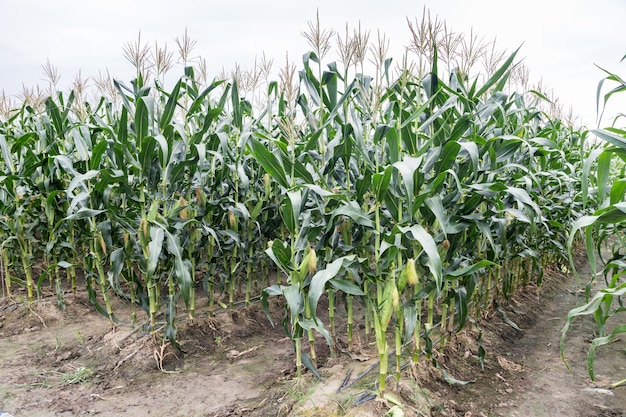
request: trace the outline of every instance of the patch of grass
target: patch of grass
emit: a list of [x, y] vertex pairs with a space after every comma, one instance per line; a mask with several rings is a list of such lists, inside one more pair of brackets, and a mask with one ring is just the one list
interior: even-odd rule
[[62, 385], [72, 385], [84, 383], [89, 381], [93, 375], [93, 370], [87, 367], [81, 366], [74, 371], [70, 373], [66, 374], [62, 374], [60, 381]]

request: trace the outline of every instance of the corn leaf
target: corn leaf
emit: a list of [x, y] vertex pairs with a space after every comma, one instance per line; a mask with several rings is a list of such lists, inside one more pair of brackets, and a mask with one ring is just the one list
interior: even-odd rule
[[7, 168], [9, 173], [15, 173], [15, 166], [8, 144], [4, 135], [0, 134], [0, 149], [2, 152], [4, 163]]
[[268, 174], [285, 189], [289, 189], [290, 188], [285, 171], [282, 166], [277, 157], [268, 150], [261, 142], [254, 138], [251, 138], [249, 142], [250, 150], [253, 156], [261, 165]]
[[149, 282], [154, 275], [157, 269], [163, 246], [164, 237], [165, 237], [164, 229], [160, 227], [150, 227], [150, 237], [151, 239], [148, 245], [149, 255], [148, 254], [147, 264], [146, 277]]
[[309, 307], [311, 310], [311, 315], [316, 318], [316, 310], [319, 299], [324, 292], [325, 291], [326, 283], [336, 277], [340, 272], [344, 262], [354, 260], [355, 256], [351, 255], [352, 256], [346, 256], [339, 258], [327, 265], [325, 269], [319, 270], [311, 279], [308, 294]]
[[595, 354], [598, 347], [608, 344], [616, 340], [618, 335], [626, 333], [626, 324], [620, 324], [610, 333], [612, 334], [602, 337], [598, 337], [593, 340], [587, 354], [587, 365], [588, 373], [592, 381], [595, 381], [595, 373], [594, 368], [595, 358]]
[[437, 246], [433, 238], [422, 226], [416, 224], [406, 227], [398, 226], [398, 230], [405, 234], [410, 234], [412, 239], [416, 240], [420, 245], [427, 256], [426, 264], [433, 277], [435, 280], [437, 293], [441, 290], [443, 281], [442, 264]]

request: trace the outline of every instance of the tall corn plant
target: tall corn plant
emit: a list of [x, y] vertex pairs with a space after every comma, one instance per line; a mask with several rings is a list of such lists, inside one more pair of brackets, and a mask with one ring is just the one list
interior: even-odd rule
[[[594, 366], [596, 351], [599, 347], [610, 343], [626, 332], [626, 324], [621, 323], [611, 328], [606, 327], [608, 319], [625, 311], [622, 297], [626, 294], [625, 269], [623, 248], [624, 238], [624, 225], [626, 221], [626, 204], [625, 200], [626, 184], [624, 168], [626, 160], [626, 130], [614, 126], [603, 129], [596, 129], [591, 132], [603, 142], [603, 146], [593, 149], [584, 162], [583, 199], [591, 213], [580, 217], [572, 225], [567, 247], [571, 265], [575, 270], [573, 259], [573, 243], [578, 233], [582, 234], [592, 269], [592, 277], [586, 286], [587, 303], [570, 311], [562, 331], [561, 344], [561, 356], [565, 362], [565, 342], [569, 327], [575, 318], [581, 316], [593, 316], [598, 330], [598, 336], [592, 340], [587, 357], [587, 367], [590, 378], [595, 379]], [[615, 94], [626, 90], [626, 82], [616, 74], [603, 70], [608, 76], [598, 84], [598, 105], [604, 82], [608, 81], [618, 84], [603, 96], [603, 105]], [[602, 246], [607, 246], [610, 251], [610, 258], [604, 260], [603, 274], [604, 278], [604, 288], [592, 295], [590, 286], [597, 280], [598, 256], [602, 257]], [[614, 383], [612, 388], [626, 383], [625, 379]], [[621, 115], [614, 120], [619, 121]]]

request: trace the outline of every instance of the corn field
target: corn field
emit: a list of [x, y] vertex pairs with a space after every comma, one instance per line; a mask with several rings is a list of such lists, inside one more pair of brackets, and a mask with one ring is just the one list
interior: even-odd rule
[[[288, 60], [273, 81], [266, 62], [245, 78], [238, 74], [208, 82], [201, 66], [185, 60], [184, 74], [167, 90], [162, 79], [172, 57], [164, 54], [150, 67], [140, 43], [126, 45], [125, 54], [138, 70], [130, 84], [115, 80], [97, 99], [88, 99], [81, 88], [29, 101], [0, 115], [0, 207], [1, 265], [4, 296], [37, 300], [44, 287], [54, 289], [60, 309], [68, 293], [86, 290], [94, 307], [114, 324], [129, 320], [116, 314], [113, 298], [132, 304], [134, 324], [162, 330], [163, 337], [176, 345], [177, 320], [195, 318], [197, 299], [207, 299], [207, 313], [260, 301], [271, 321], [270, 297], [284, 300], [283, 330], [293, 342], [298, 377], [307, 368], [316, 375], [315, 334], [322, 334], [332, 351], [337, 334], [346, 335], [349, 345], [361, 325], [366, 339], [374, 341], [380, 360], [378, 390], [383, 394], [389, 373], [399, 379], [401, 362], [429, 357], [461, 329], [477, 326], [484, 312], [504, 307], [513, 291], [530, 284], [541, 285], [545, 266], [569, 267], [572, 248], [581, 229], [591, 255], [607, 235], [617, 235], [624, 218], [624, 171], [611, 159], [624, 158], [624, 130], [595, 131], [612, 146], [591, 144], [588, 131], [577, 129], [550, 110], [553, 102], [538, 89], [515, 90], [526, 85], [517, 53], [499, 54], [473, 37], [457, 36], [429, 17], [409, 25], [414, 36], [404, 61], [397, 63], [386, 56], [387, 40], [379, 35], [375, 42], [360, 29], [342, 36], [312, 23], [307, 38], [312, 46], [298, 65]], [[605, 298], [622, 296], [623, 254], [607, 265], [612, 287], [590, 300], [603, 318], [614, 312]], [[346, 308], [347, 326], [340, 329], [335, 322], [337, 308]], [[324, 61], [334, 39], [337, 43], [338, 61]], [[321, 299], [329, 310], [320, 319]], [[625, 331], [621, 326], [602, 341]], [[365, 314], [357, 316], [353, 312], [358, 305]]]

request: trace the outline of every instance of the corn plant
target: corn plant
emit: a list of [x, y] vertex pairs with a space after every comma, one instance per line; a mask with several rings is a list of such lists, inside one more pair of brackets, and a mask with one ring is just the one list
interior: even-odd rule
[[[626, 271], [622, 250], [624, 238], [624, 226], [626, 215], [624, 163], [626, 159], [626, 131], [614, 126], [605, 129], [595, 129], [591, 132], [604, 142], [604, 146], [593, 149], [585, 160], [582, 192], [583, 200], [591, 213], [580, 217], [572, 225], [567, 247], [571, 265], [575, 272], [573, 258], [573, 242], [579, 232], [583, 234], [585, 245], [592, 269], [592, 276], [586, 287], [587, 303], [570, 311], [562, 331], [561, 344], [561, 356], [565, 362], [565, 341], [569, 327], [576, 317], [588, 315], [593, 316], [599, 334], [592, 340], [587, 357], [587, 367], [590, 378], [595, 381], [594, 363], [597, 348], [612, 342], [621, 334], [626, 333], [626, 324], [619, 324], [609, 331], [606, 327], [608, 319], [625, 311], [622, 298], [626, 293], [626, 284], [623, 279]], [[610, 258], [603, 261], [604, 288], [591, 296], [591, 287], [597, 278], [597, 256], [602, 256], [601, 247], [607, 245], [611, 253]], [[604, 81], [614, 81], [618, 85], [604, 95], [604, 105], [613, 94], [623, 91], [626, 87], [626, 83], [618, 76], [608, 71], [602, 70], [609, 75], [599, 83], [598, 90], [598, 104], [600, 104], [600, 96]], [[623, 384], [626, 379], [612, 384], [613, 387]], [[591, 207], [600, 207], [594, 211]]]

